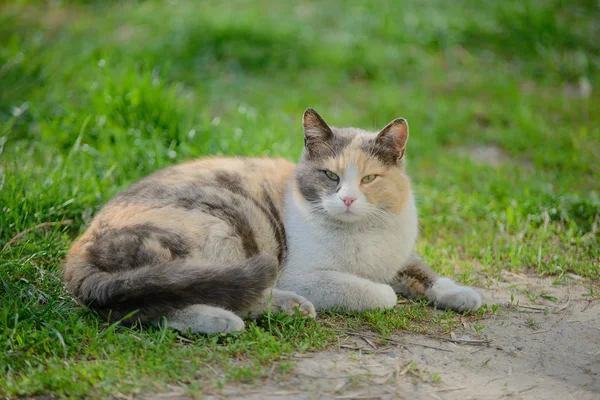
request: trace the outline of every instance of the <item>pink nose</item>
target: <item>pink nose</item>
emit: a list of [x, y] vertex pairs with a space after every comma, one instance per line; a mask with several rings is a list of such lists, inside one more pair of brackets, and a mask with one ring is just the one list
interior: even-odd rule
[[353, 197], [345, 197], [341, 199], [343, 200], [343, 201], [346, 206], [346, 207], [350, 207], [352, 203], [357, 199]]

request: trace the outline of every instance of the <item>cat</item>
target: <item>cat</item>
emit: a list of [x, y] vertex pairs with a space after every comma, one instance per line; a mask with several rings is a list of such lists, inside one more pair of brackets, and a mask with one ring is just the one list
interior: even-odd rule
[[396, 307], [397, 293], [410, 298], [423, 296], [437, 307], [459, 311], [475, 311], [483, 304], [480, 295], [470, 287], [460, 286], [449, 278], [439, 276], [418, 257], [414, 249], [418, 233], [417, 211], [410, 181], [405, 170], [405, 153], [409, 132], [407, 120], [401, 118], [395, 119], [376, 134], [359, 129], [330, 127], [316, 111], [308, 108], [303, 117], [305, 149], [286, 194], [284, 215], [289, 251], [286, 263], [276, 284], [277, 288], [294, 292], [310, 301], [319, 310], [337, 306], [349, 310], [383, 309]]
[[118, 194], [97, 214], [84, 234], [73, 245], [64, 263], [64, 279], [68, 290], [81, 304], [92, 308], [105, 318], [131, 324], [136, 322], [157, 324], [164, 316], [168, 326], [183, 332], [204, 333], [231, 332], [244, 329], [243, 316], [255, 316], [270, 309], [316, 317], [316, 310], [337, 306], [352, 310], [395, 307], [397, 300], [396, 292], [408, 297], [424, 296], [438, 307], [464, 311], [475, 310], [482, 304], [479, 295], [471, 288], [458, 285], [448, 278], [438, 276], [418, 258], [414, 251], [418, 227], [416, 207], [404, 166], [405, 145], [408, 138], [408, 125], [404, 119], [395, 119], [377, 134], [353, 128], [330, 128], [314, 110], [308, 108], [303, 117], [305, 151], [298, 166], [283, 159], [247, 158], [207, 158], [170, 167], [150, 175]]
[[315, 309], [308, 300], [291, 292], [273, 288], [279, 269], [287, 256], [286, 232], [282, 222], [284, 193], [295, 168], [294, 164], [283, 159], [239, 158], [208, 158], [167, 168], [145, 178], [114, 197], [95, 217], [86, 231], [72, 246], [64, 264], [64, 279], [68, 290], [82, 305], [91, 307], [108, 320], [122, 320], [125, 324], [142, 323], [158, 324], [165, 316], [168, 326], [183, 332], [202, 333], [230, 332], [244, 330], [244, 316], [255, 317], [268, 310], [293, 314], [297, 310], [303, 315], [315, 318]]

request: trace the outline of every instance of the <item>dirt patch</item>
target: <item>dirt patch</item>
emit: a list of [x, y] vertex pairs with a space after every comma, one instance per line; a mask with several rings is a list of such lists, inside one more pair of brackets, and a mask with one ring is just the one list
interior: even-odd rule
[[[480, 289], [488, 305], [497, 304], [504, 305], [495, 314], [473, 326], [464, 319], [460, 329], [443, 338], [436, 338], [410, 334], [394, 335], [387, 343], [379, 340], [370, 333], [357, 333], [341, 338], [337, 349], [298, 355], [295, 369], [286, 377], [273, 377], [260, 386], [226, 385], [221, 391], [207, 394], [208, 399], [307, 399], [326, 398], [349, 399], [490, 399], [507, 398], [530, 399], [598, 399], [600, 394], [600, 301], [589, 297], [589, 288], [575, 284], [560, 286], [552, 285], [552, 280], [511, 273], [506, 273], [503, 281], [497, 282], [487, 289]], [[152, 399], [181, 397], [177, 392], [156, 396]]]

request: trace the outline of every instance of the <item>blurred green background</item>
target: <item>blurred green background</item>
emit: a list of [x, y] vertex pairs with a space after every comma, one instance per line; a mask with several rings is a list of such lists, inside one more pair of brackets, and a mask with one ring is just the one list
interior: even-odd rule
[[[598, 280], [600, 257], [600, 100], [597, 92], [600, 75], [600, 2], [590, 0], [452, 1], [171, 1], [5, 1], [0, 3], [0, 248], [18, 233], [42, 223], [72, 219], [74, 223], [35, 230], [0, 252], [0, 370], [9, 376], [0, 386], [6, 393], [73, 392], [50, 379], [58, 376], [48, 365], [62, 365], [65, 374], [99, 371], [85, 362], [71, 362], [89, 351], [64, 345], [64, 336], [101, 346], [104, 342], [90, 326], [78, 322], [82, 316], [60, 285], [60, 260], [75, 237], [104, 202], [137, 178], [176, 162], [208, 154], [280, 156], [297, 160], [302, 148], [301, 114], [307, 106], [317, 109], [331, 125], [379, 129], [396, 117], [406, 117], [412, 129], [407, 154], [420, 210], [422, 229], [419, 251], [434, 268], [463, 282], [483, 285], [505, 269], [556, 275], [557, 283], [570, 274]], [[94, 355], [100, 360], [115, 360], [116, 355]]]

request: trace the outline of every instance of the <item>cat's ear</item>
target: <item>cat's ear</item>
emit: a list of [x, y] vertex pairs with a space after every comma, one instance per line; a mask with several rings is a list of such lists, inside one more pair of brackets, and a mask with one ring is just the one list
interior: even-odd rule
[[320, 153], [329, 147], [328, 143], [333, 137], [333, 133], [330, 128], [320, 115], [312, 108], [308, 108], [304, 113], [303, 117], [304, 139], [305, 147], [309, 154], [315, 155]]
[[388, 153], [390, 160], [399, 161], [404, 155], [409, 134], [408, 122], [403, 118], [397, 118], [384, 127], [378, 134], [376, 138], [376, 143], [379, 144], [379, 149]]

